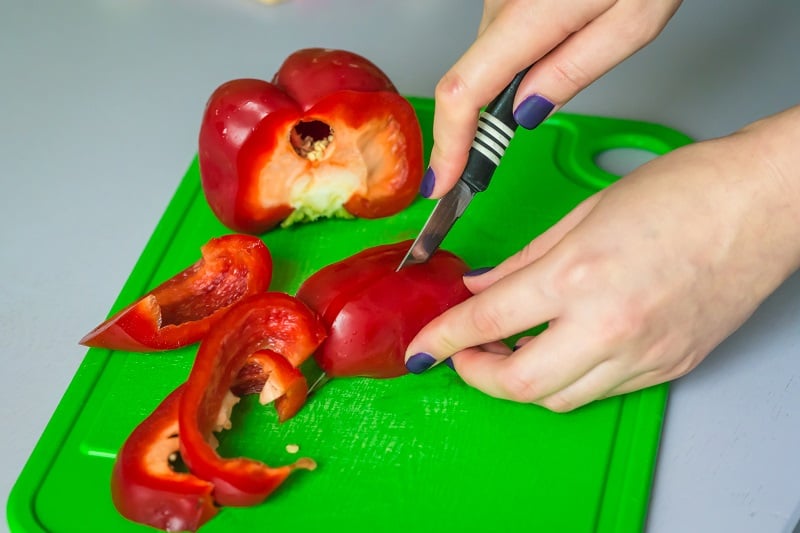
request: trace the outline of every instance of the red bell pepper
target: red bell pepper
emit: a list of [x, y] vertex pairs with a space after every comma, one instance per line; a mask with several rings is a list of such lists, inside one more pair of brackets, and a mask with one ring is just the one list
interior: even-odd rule
[[168, 350], [198, 342], [232, 304], [250, 295], [267, 291], [271, 280], [272, 264], [270, 252], [261, 240], [254, 236], [233, 234], [211, 239], [201, 249], [202, 259], [163, 283], [95, 328], [79, 342], [85, 346], [141, 352]]
[[[225, 401], [246, 364], [266, 360], [274, 364], [278, 353], [294, 368], [309, 357], [325, 337], [324, 327], [315, 314], [302, 302], [287, 294], [272, 292], [252, 296], [234, 305], [210, 331], [201, 343], [181, 399], [179, 414], [180, 449], [183, 460], [193, 474], [214, 484], [214, 500], [221, 505], [244, 506], [260, 503], [293, 471], [300, 468], [315, 468], [315, 463], [309, 459], [301, 459], [293, 464], [274, 468], [248, 458], [224, 459], [217, 454], [212, 443], [216, 441], [213, 432], [226, 422], [220, 420], [220, 413], [225, 412]], [[297, 393], [293, 392], [287, 403], [293, 403]], [[302, 388], [299, 395], [304, 398]]]
[[194, 531], [216, 514], [218, 510], [212, 498], [213, 484], [188, 473], [174, 471], [174, 463], [179, 451], [178, 424], [178, 411], [183, 385], [169, 395], [130, 435], [118, 453], [112, 472], [111, 487], [112, 500], [119, 513], [130, 520], [168, 531]]
[[297, 291], [297, 297], [319, 314], [328, 329], [328, 336], [313, 357], [328, 376], [364, 376], [378, 378], [394, 377], [407, 373], [404, 361], [404, 352], [410, 342], [424, 325], [447, 309], [472, 295], [463, 282], [463, 275], [468, 269], [465, 262], [450, 252], [439, 250], [425, 263], [405, 266], [398, 272], [397, 267], [410, 245], [410, 241], [371, 248], [322, 269], [306, 280]]
[[207, 104], [199, 135], [199, 161], [204, 193], [214, 213], [225, 225], [236, 231], [259, 234], [281, 223], [285, 225], [330, 216], [376, 218], [395, 214], [409, 205], [417, 194], [423, 171], [422, 141], [419, 123], [411, 104], [400, 95], [386, 74], [365, 58], [347, 51], [313, 48], [296, 51], [287, 58], [271, 82], [255, 79], [238, 79], [224, 83], [214, 91]]

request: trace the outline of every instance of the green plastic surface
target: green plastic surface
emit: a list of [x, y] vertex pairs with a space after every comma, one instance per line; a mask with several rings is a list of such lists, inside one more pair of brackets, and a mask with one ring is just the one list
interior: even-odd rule
[[[667, 394], [666, 384], [598, 402], [563, 415], [538, 407], [494, 399], [468, 387], [444, 364], [423, 375], [410, 375], [391, 380], [338, 379], [321, 389], [295, 418], [278, 426], [273, 408], [246, 398], [235, 411], [233, 430], [223, 435], [221, 451], [226, 455], [242, 454], [276, 464], [294, 461], [285, 445], [299, 444], [301, 456], [313, 457], [319, 464], [317, 471], [296, 473], [266, 503], [250, 508], [225, 508], [200, 531], [460, 531], [637, 532], [644, 526]], [[7, 507], [12, 531], [93, 532], [152, 530], [122, 519], [111, 504], [109, 482], [114, 455], [132, 429], [187, 375], [197, 346], [157, 355], [90, 349], [14, 487]], [[488, 191], [479, 195], [442, 244], [476, 267], [496, 264], [546, 229], [587, 196], [618, 178], [595, 166], [596, 154], [613, 148], [639, 148], [661, 154], [691, 141], [684, 134], [650, 123], [558, 113], [533, 132], [519, 129]], [[410, 208], [391, 218], [379, 220], [332, 220], [277, 230], [263, 235], [276, 263], [272, 289], [293, 293], [305, 278], [323, 266], [371, 246], [414, 237], [435, 203], [419, 198]], [[200, 246], [213, 236], [229, 233], [213, 216], [201, 191], [196, 160], [190, 168], [117, 300], [112, 313], [198, 259]], [[421, 121], [426, 153], [430, 151], [433, 101], [411, 97]]]

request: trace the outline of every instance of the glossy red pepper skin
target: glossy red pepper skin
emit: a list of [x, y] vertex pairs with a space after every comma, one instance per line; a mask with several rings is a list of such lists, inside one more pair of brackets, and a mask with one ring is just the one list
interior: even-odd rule
[[213, 485], [188, 473], [175, 472], [170, 464], [170, 457], [179, 451], [178, 426], [178, 411], [183, 385], [169, 395], [131, 434], [118, 452], [112, 473], [111, 485], [112, 501], [120, 514], [132, 521], [168, 531], [195, 531], [204, 523], [216, 515], [218, 510], [212, 498]]
[[272, 262], [270, 252], [261, 240], [254, 236], [233, 234], [211, 239], [201, 249], [202, 259], [166, 281], [95, 328], [79, 342], [86, 346], [140, 352], [165, 351], [198, 342], [230, 306], [242, 298], [268, 290], [272, 274]]
[[[392, 215], [408, 206], [417, 194], [423, 171], [422, 137], [417, 117], [410, 103], [400, 95], [385, 73], [365, 58], [347, 51], [313, 48], [296, 51], [286, 59], [271, 82], [254, 79], [232, 80], [221, 85], [209, 98], [200, 129], [198, 155], [204, 193], [212, 210], [223, 223], [235, 231], [261, 235], [297, 212], [308, 218], [341, 215], [340, 208], [355, 217], [376, 218]], [[313, 160], [297, 151], [297, 132], [320, 140], [330, 133], [332, 141]], [[294, 129], [301, 122], [309, 129]]]
[[244, 506], [260, 503], [281, 484], [290, 473], [299, 468], [314, 468], [314, 462], [303, 458], [294, 464], [274, 468], [248, 458], [222, 459], [210, 444], [224, 400], [243, 368], [254, 354], [262, 350], [269, 350], [280, 355], [294, 367], [306, 360], [325, 338], [325, 330], [318, 318], [307, 306], [295, 298], [283, 293], [270, 292], [252, 296], [233, 306], [211, 330], [201, 343], [181, 399], [179, 414], [179, 427], [181, 454], [186, 465], [193, 474], [214, 484], [214, 500], [221, 505]]
[[399, 272], [395, 271], [410, 246], [409, 241], [371, 248], [322, 269], [306, 280], [298, 289], [297, 297], [319, 314], [328, 329], [328, 337], [313, 356], [318, 364], [330, 377], [361, 376], [377, 378], [395, 377], [407, 373], [404, 361], [405, 348], [424, 325], [447, 309], [471, 296], [463, 281], [463, 275], [468, 269], [465, 262], [450, 252], [439, 250], [424, 264], [406, 265]]

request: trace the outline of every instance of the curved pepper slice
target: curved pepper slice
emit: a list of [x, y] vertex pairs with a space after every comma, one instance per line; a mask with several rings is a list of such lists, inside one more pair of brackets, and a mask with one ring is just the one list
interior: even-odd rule
[[131, 351], [163, 351], [191, 344], [200, 340], [207, 332], [210, 326], [234, 303], [250, 295], [267, 291], [271, 280], [272, 264], [270, 252], [261, 240], [254, 236], [233, 234], [211, 239], [201, 249], [202, 259], [163, 283], [101, 324], [80, 340], [81, 345]]
[[[213, 484], [192, 474], [175, 470], [180, 454], [180, 439], [178, 414], [184, 383], [170, 394], [128, 437], [116, 456], [111, 482], [112, 501], [119, 512], [129, 520], [169, 531], [193, 531], [217, 514], [218, 508], [213, 499]], [[264, 404], [274, 401], [280, 423], [295, 415], [306, 401], [308, 387], [302, 373], [280, 354], [266, 349], [252, 354], [238, 375], [231, 389], [236, 396], [261, 393], [260, 402]], [[227, 404], [222, 406], [223, 419], [227, 418], [227, 411], [238, 400], [227, 397]]]
[[312, 48], [297, 51], [287, 58], [271, 82], [255, 79], [240, 79], [226, 82], [214, 91], [207, 104], [199, 135], [199, 161], [204, 193], [214, 213], [226, 225], [236, 231], [260, 234], [281, 223], [285, 225], [330, 216], [376, 218], [389, 216], [407, 207], [416, 197], [423, 171], [422, 137], [418, 120], [411, 104], [400, 95], [385, 73], [365, 58], [348, 51]]
[[293, 464], [274, 468], [257, 461], [245, 458], [226, 459], [219, 457], [211, 443], [216, 441], [213, 432], [221, 425], [219, 414], [224, 411], [226, 399], [242, 370], [252, 355], [262, 350], [270, 350], [284, 357], [294, 368], [307, 359], [325, 338], [325, 330], [315, 314], [304, 304], [295, 298], [283, 293], [270, 292], [252, 296], [233, 306], [211, 330], [201, 343], [181, 399], [179, 414], [180, 449], [183, 460], [193, 474], [214, 484], [214, 499], [221, 505], [244, 506], [260, 503], [285, 480], [292, 471], [300, 468], [313, 469], [316, 465], [309, 459], [301, 459]]
[[180, 386], [167, 397], [130, 435], [118, 453], [113, 467], [111, 485], [112, 500], [119, 513], [130, 520], [168, 531], [194, 531], [218, 513], [212, 495], [213, 485], [189, 473], [175, 472], [172, 463], [179, 451], [178, 424], [178, 410], [184, 386]]

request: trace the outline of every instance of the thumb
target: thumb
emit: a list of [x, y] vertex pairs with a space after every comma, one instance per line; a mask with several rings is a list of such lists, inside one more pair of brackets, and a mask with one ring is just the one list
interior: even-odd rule
[[498, 341], [552, 319], [556, 315], [557, 301], [540, 289], [545, 267], [532, 266], [506, 276], [482, 292], [447, 310], [423, 327], [409, 344], [405, 354], [406, 366], [411, 372], [420, 373], [458, 352], [471, 347], [485, 345]]

